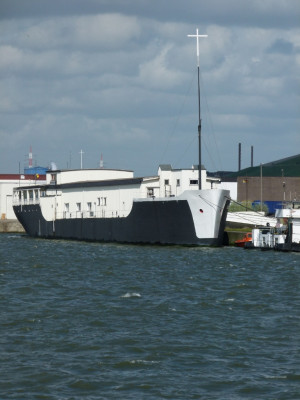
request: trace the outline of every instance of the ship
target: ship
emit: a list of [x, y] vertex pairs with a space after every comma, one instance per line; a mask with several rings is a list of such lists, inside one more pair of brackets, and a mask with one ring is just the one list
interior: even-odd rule
[[42, 185], [13, 188], [13, 208], [17, 218], [29, 236], [41, 238], [69, 239], [89, 241], [146, 244], [218, 246], [222, 245], [228, 207], [230, 202], [230, 191], [218, 188], [218, 183], [207, 179], [206, 172], [201, 163], [201, 128], [199, 62], [199, 36], [197, 28], [196, 35], [187, 35], [197, 38], [198, 76], [198, 102], [199, 110], [198, 133], [198, 165], [189, 169], [174, 169], [169, 165], [160, 165], [156, 176], [144, 177], [134, 177], [133, 171], [103, 168], [68, 170], [50, 169], [46, 174], [46, 183]]
[[51, 170], [46, 172], [46, 184], [15, 188], [13, 195], [13, 206], [15, 214], [29, 236], [33, 237], [128, 243], [174, 244], [183, 245], [208, 245], [217, 246], [222, 245], [230, 192], [217, 188], [197, 190], [197, 188], [184, 189], [196, 185], [195, 170], [174, 170], [169, 166], [160, 166], [158, 176], [135, 178], [132, 171], [107, 169]]
[[244, 247], [246, 249], [277, 250], [287, 252], [289, 251], [300, 252], [300, 202], [295, 200], [296, 201], [283, 201], [280, 208], [275, 210], [276, 225], [273, 227], [269, 226], [257, 227], [252, 230], [252, 240], [246, 243]]

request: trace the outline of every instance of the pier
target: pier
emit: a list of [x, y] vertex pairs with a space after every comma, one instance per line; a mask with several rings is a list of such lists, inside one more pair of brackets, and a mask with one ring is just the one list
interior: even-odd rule
[[21, 233], [25, 232], [21, 224], [15, 219], [1, 219], [0, 222], [0, 233]]

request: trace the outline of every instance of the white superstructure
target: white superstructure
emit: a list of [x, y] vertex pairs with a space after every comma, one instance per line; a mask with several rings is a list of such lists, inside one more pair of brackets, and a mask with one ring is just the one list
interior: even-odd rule
[[[14, 205], [42, 202], [43, 214], [46, 220], [50, 220], [63, 218], [94, 217], [108, 218], [115, 217], [127, 217], [131, 210], [134, 199], [159, 198], [168, 198], [178, 196], [187, 190], [198, 190], [198, 172], [196, 168], [177, 170], [173, 170], [170, 165], [160, 165], [158, 171], [158, 175], [152, 177], [134, 178], [133, 171], [108, 169], [52, 170], [47, 172], [46, 178], [47, 192], [43, 186], [36, 188], [28, 188], [21, 191], [15, 189], [14, 200]], [[204, 189], [217, 188], [221, 180], [206, 178], [206, 170], [202, 170], [202, 178]]]
[[282, 209], [276, 209], [275, 216], [276, 222], [275, 226], [266, 226], [262, 228], [256, 228], [252, 230], [252, 241], [253, 247], [260, 248], [278, 248], [287, 244], [299, 246], [300, 244], [300, 202], [286, 202]]

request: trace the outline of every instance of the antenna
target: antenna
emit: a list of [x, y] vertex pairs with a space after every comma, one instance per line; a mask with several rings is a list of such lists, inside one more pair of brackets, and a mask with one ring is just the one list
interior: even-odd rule
[[29, 166], [28, 164], [29, 168], [32, 168], [32, 162], [33, 158], [32, 153], [32, 147], [30, 144], [29, 157]]
[[198, 157], [199, 155], [198, 176], [198, 183], [199, 189], [200, 191], [202, 187], [201, 176], [201, 116], [200, 95], [200, 66], [199, 45], [199, 38], [202, 37], [206, 37], [209, 35], [199, 35], [198, 33], [198, 29], [196, 29], [196, 34], [194, 35], [186, 35], [189, 37], [196, 37], [196, 41], [197, 61], [198, 81], [198, 107], [199, 113], [198, 132], [199, 150]]
[[80, 166], [81, 164], [81, 169], [83, 169], [83, 155], [84, 153], [82, 149], [79, 153], [80, 155], [81, 163]]

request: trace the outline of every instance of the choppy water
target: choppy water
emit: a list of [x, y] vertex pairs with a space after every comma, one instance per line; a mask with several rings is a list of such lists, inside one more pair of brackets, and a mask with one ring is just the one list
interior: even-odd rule
[[300, 254], [252, 251], [235, 248], [201, 248], [136, 246], [60, 241], [35, 240], [22, 235], [1, 234], [0, 239], [0, 296], [1, 318], [0, 345], [1, 353], [0, 376], [0, 399], [261, 399], [300, 399], [299, 341], [300, 323], [300, 299], [299, 288]]

